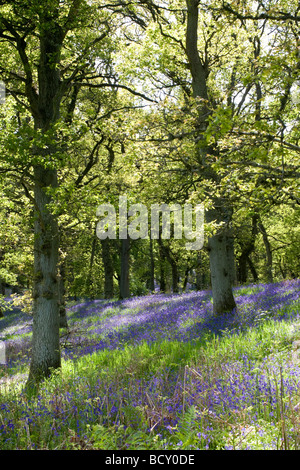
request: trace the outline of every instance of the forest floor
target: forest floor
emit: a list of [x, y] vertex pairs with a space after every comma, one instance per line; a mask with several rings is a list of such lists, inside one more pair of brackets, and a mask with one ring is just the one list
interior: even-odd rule
[[124, 300], [81, 300], [67, 303], [68, 328], [61, 331], [62, 368], [42, 384], [36, 396], [28, 397], [23, 390], [30, 359], [32, 324], [32, 317], [16, 308], [5, 311], [5, 317], [0, 320], [0, 340], [5, 343], [7, 364], [0, 366], [0, 449], [90, 449], [127, 450], [131, 449], [172, 450], [214, 449], [218, 450], [245, 449], [300, 449], [300, 366], [295, 348], [300, 337], [300, 280], [290, 280], [271, 284], [256, 284], [235, 288], [237, 310], [229, 314], [215, 316], [212, 311], [211, 291], [192, 292], [174, 295], [156, 294]]

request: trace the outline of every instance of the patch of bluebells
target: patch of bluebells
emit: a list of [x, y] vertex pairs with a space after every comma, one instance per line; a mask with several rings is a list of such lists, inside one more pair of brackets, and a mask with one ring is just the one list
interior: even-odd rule
[[[254, 325], [261, 312], [267, 312], [274, 319], [283, 320], [292, 315], [296, 319], [300, 312], [291, 310], [291, 305], [300, 298], [300, 279], [268, 284], [254, 284], [250, 286], [253, 293], [240, 295], [238, 291], [245, 288], [235, 288], [237, 311], [221, 315], [214, 315], [212, 308], [212, 295], [210, 291], [193, 292], [181, 294], [157, 294], [120, 300], [109, 301], [105, 300], [88, 300], [69, 307], [67, 312], [70, 329], [75, 326], [80, 332], [70, 335], [67, 344], [62, 340], [62, 356], [67, 359], [72, 359], [106, 349], [110, 350], [121, 349], [128, 344], [137, 344], [145, 341], [150, 344], [158, 340], [176, 340], [184, 342], [189, 342], [200, 337], [208, 331], [215, 335], [221, 335], [224, 330], [237, 332]], [[7, 352], [8, 368], [29, 362], [30, 354], [30, 338], [28, 334], [32, 329], [32, 317], [15, 309], [11, 312], [8, 312], [0, 322], [0, 339], [5, 340], [6, 336], [14, 334], [13, 339], [7, 339]], [[282, 315], [282, 310], [287, 304], [290, 311]]]
[[[184, 408], [195, 406], [200, 410], [205, 409], [207, 413], [205, 420], [198, 415], [198, 440], [208, 448], [213, 439], [213, 429], [210, 424], [211, 420], [241, 412], [248, 407], [255, 407], [271, 419], [278, 414], [280, 397], [297, 394], [300, 375], [299, 365], [289, 365], [288, 374], [281, 370], [277, 363], [262, 361], [258, 375], [256, 362], [245, 355], [238, 361], [220, 364], [220, 372], [198, 370], [198, 379], [194, 374], [185, 387], [174, 371], [166, 371], [161, 375], [154, 374], [146, 380], [135, 380], [132, 387], [128, 387], [128, 377], [120, 378], [117, 384], [106, 385], [97, 379], [91, 387], [82, 376], [74, 379], [72, 390], [64, 389], [52, 391], [44, 390], [34, 404], [20, 397], [17, 403], [0, 403], [0, 448], [10, 448], [12, 432], [18, 433], [15, 421], [11, 419], [12, 412], [11, 407], [18, 408], [18, 425], [30, 426], [32, 433], [39, 425], [39, 420], [46, 419], [51, 424], [47, 432], [52, 439], [58, 438], [62, 428], [72, 427], [78, 436], [86, 432], [86, 424], [100, 422], [105, 424], [124, 424], [125, 417], [122, 408], [127, 405], [150, 410], [148, 419], [159, 431], [163, 430], [171, 435], [179, 424]], [[243, 329], [254, 325], [260, 312], [269, 311], [278, 322], [291, 316], [297, 320], [300, 313], [291, 307], [300, 298], [300, 279], [270, 285], [266, 284], [251, 285], [253, 293], [239, 296], [239, 289], [235, 289], [238, 312], [217, 316], [212, 313], [211, 291], [193, 292], [180, 295], [155, 294], [150, 296], [132, 298], [121, 301], [86, 301], [68, 308], [69, 326], [78, 325], [85, 333], [75, 334], [71, 339], [71, 343], [62, 351], [65, 358], [78, 357], [105, 349], [121, 349], [127, 344], [137, 344], [143, 341], [150, 343], [160, 339], [168, 339], [186, 342], [196, 339], [209, 330], [218, 336], [226, 329], [230, 330]], [[0, 333], [3, 339], [8, 331], [27, 332], [30, 328], [30, 318], [25, 314], [13, 312], [8, 314], [0, 321]], [[30, 340], [26, 337], [9, 340], [10, 348], [8, 369], [13, 366], [17, 356], [22, 352], [24, 362], [28, 361], [30, 354]], [[40, 443], [32, 441], [33, 448], [38, 448]], [[285, 306], [290, 306], [282, 315]], [[253, 414], [254, 423], [258, 416]], [[278, 377], [282, 378], [278, 386]], [[86, 321], [92, 319], [92, 324]]]
[[[261, 312], [267, 312], [273, 319], [284, 320], [292, 315], [296, 318], [299, 313], [296, 308], [293, 313], [290, 307], [288, 312], [282, 314], [282, 308], [288, 305], [290, 306], [299, 299], [300, 295], [300, 280], [290, 280], [273, 284], [262, 284], [252, 285], [253, 293], [246, 295], [239, 295], [239, 289], [235, 289], [237, 311], [221, 315], [214, 315], [212, 310], [211, 291], [194, 292], [182, 294], [158, 294], [110, 302], [98, 300], [84, 302], [71, 308], [72, 316], [72, 324], [80, 320], [86, 331], [85, 337], [73, 339], [74, 347], [70, 350], [64, 350], [65, 357], [81, 356], [105, 349], [120, 349], [128, 344], [135, 344], [145, 341], [150, 344], [154, 341], [166, 339], [188, 342], [198, 338], [208, 331], [218, 336], [225, 330], [240, 331], [254, 325]], [[88, 318], [93, 318], [93, 322], [89, 323]]]

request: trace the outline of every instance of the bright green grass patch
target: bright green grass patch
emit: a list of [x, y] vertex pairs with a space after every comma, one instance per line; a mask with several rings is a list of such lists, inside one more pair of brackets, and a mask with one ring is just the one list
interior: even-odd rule
[[114, 373], [120, 373], [133, 370], [136, 378], [145, 377], [145, 374], [151, 374], [168, 369], [179, 369], [190, 363], [197, 364], [203, 357], [206, 361], [221, 362], [226, 358], [232, 360], [238, 360], [246, 353], [248, 358], [259, 361], [276, 352], [290, 352], [293, 335], [293, 331], [291, 322], [275, 322], [267, 319], [264, 323], [240, 333], [224, 330], [222, 337], [217, 337], [209, 332], [200, 339], [189, 343], [166, 340], [149, 344], [144, 342], [136, 346], [126, 345], [120, 350], [105, 350], [81, 357], [75, 361], [63, 361], [62, 372], [66, 376], [75, 374], [87, 376], [97, 374], [112, 377]]

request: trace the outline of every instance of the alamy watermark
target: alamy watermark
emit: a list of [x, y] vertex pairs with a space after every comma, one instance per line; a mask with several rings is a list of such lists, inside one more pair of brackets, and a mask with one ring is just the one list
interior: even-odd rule
[[0, 365], [5, 365], [6, 363], [6, 346], [4, 341], [0, 341]]
[[[159, 239], [161, 229], [161, 239], [182, 239], [184, 233], [184, 238], [191, 241], [185, 244], [187, 250], [199, 250], [203, 247], [204, 239], [204, 208], [203, 204], [198, 204], [194, 207], [187, 203], [182, 206], [179, 204], [152, 204], [150, 208], [150, 215], [147, 207], [141, 203], [133, 204], [128, 207], [127, 196], [119, 196], [119, 203], [118, 224], [117, 221], [117, 214], [114, 206], [109, 203], [98, 205], [96, 216], [102, 219], [98, 222], [96, 231], [97, 235], [100, 239], [116, 239], [118, 234], [118, 239], [148, 239], [150, 234], [151, 239]], [[171, 220], [171, 213], [173, 213], [173, 222]], [[173, 231], [171, 229], [171, 223], [173, 223]]]

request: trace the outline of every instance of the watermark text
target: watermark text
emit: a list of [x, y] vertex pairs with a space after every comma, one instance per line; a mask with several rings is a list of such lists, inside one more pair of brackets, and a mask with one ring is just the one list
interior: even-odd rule
[[190, 204], [173, 204], [169, 205], [164, 203], [160, 204], [152, 204], [150, 208], [150, 213], [145, 205], [141, 203], [133, 204], [128, 207], [127, 196], [120, 196], [119, 199], [118, 215], [113, 204], [108, 203], [99, 205], [96, 214], [100, 219], [97, 225], [97, 236], [101, 239], [116, 239], [118, 234], [118, 239], [148, 239], [150, 234], [151, 239], [157, 239], [161, 236], [162, 239], [182, 239], [183, 237], [190, 241], [185, 244], [187, 250], [199, 250], [203, 247], [204, 239], [204, 208], [202, 204], [199, 204], [194, 207]]

